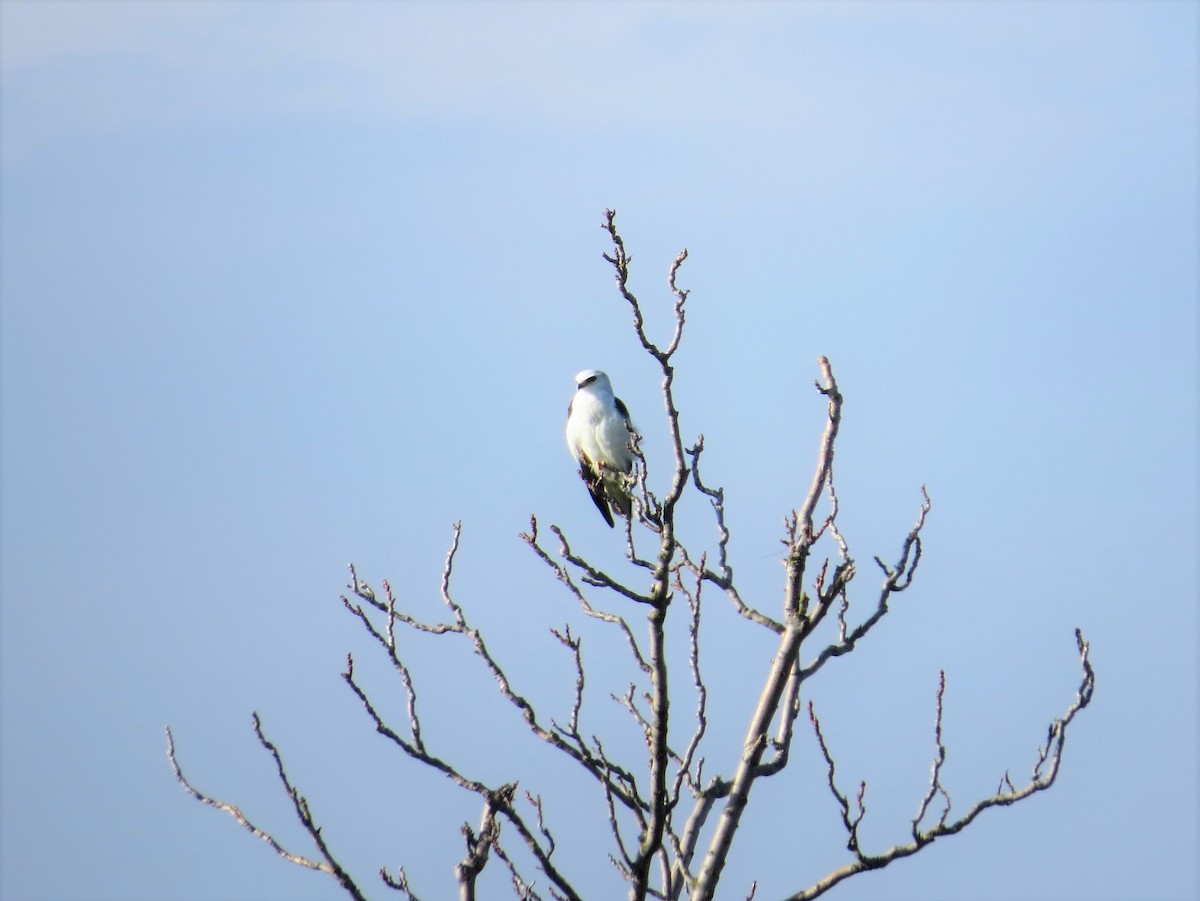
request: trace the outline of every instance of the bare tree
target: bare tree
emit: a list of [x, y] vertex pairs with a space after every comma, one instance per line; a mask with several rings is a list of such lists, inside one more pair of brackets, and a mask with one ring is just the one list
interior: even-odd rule
[[[831, 364], [821, 356], [816, 387], [829, 405], [808, 493], [785, 520], [785, 575], [778, 607], [769, 614], [742, 596], [731, 564], [724, 492], [701, 479], [702, 436], [686, 447], [675, 397], [673, 359], [683, 339], [688, 292], [676, 283], [686, 249], [669, 266], [668, 285], [673, 299], [674, 329], [664, 347], [647, 335], [641, 304], [629, 288], [629, 258], [610, 209], [605, 216], [617, 289], [631, 311], [637, 340], [662, 371], [661, 390], [672, 459], [662, 494], [634, 435], [635, 485], [633, 514], [625, 521], [625, 555], [636, 578], [618, 578], [573, 549], [562, 529], [551, 524], [549, 542], [533, 516], [522, 538], [588, 617], [618, 631], [640, 678], [615, 695], [644, 739], [644, 757], [632, 763], [581, 726], [587, 676], [580, 636], [567, 627], [548, 631], [572, 656], [575, 698], [563, 721], [548, 719], [515, 687], [450, 589], [462, 530], [457, 524], [442, 573], [441, 596], [448, 618], [426, 623], [402, 611], [387, 581], [381, 599], [351, 566], [349, 592], [341, 601], [391, 665], [407, 700], [407, 722], [392, 725], [379, 713], [348, 655], [343, 679], [376, 730], [404, 754], [480, 797], [482, 811], [479, 826], [461, 825], [466, 851], [454, 872], [461, 899], [474, 899], [477, 876], [494, 857], [506, 868], [517, 898], [540, 899], [534, 879], [523, 874], [514, 847], [540, 871], [545, 891], [554, 899], [580, 899], [589, 893], [555, 860], [556, 844], [539, 795], [518, 792], [517, 780], [494, 786], [469, 776], [462, 766], [435, 755], [425, 743], [415, 680], [398, 649], [398, 629], [454, 637], [472, 651], [533, 736], [568, 758], [603, 798], [612, 842], [610, 860], [629, 884], [628, 898], [713, 900], [752, 791], [788, 766], [801, 710], [805, 707], [846, 834], [851, 860], [788, 897], [811, 900], [857, 873], [886, 866], [964, 828], [989, 807], [1011, 805], [1051, 786], [1059, 772], [1067, 728], [1092, 697], [1095, 679], [1086, 640], [1075, 632], [1082, 673], [1075, 695], [1062, 716], [1051, 722], [1027, 780], [1018, 788], [1005, 773], [995, 792], [955, 814], [942, 778], [944, 671], [936, 691], [935, 750], [928, 784], [919, 798], [909, 834], [892, 846], [870, 853], [860, 845], [866, 782], [849, 791], [838, 782], [834, 756], [811, 700], [802, 704], [802, 687], [829, 663], [854, 651], [912, 584], [918, 568], [930, 500], [923, 487], [917, 516], [892, 563], [874, 557], [882, 578], [863, 611], [852, 618], [849, 587], [859, 571], [838, 525], [839, 508], [833, 465], [843, 402]], [[701, 664], [700, 625], [706, 589], [717, 589], [741, 618], [775, 636], [778, 648], [742, 735], [708, 734], [708, 693]], [[366, 895], [331, 852], [304, 796], [298, 792], [255, 713], [254, 728], [319, 855], [315, 860], [289, 852], [268, 832], [251, 823], [237, 807], [199, 793], [180, 771], [171, 731], [167, 729], [167, 754], [178, 782], [197, 800], [224, 810], [290, 862], [330, 874], [355, 899]], [[677, 506], [689, 488], [708, 501], [716, 538], [711, 552], [689, 549], [677, 531]], [[696, 699], [689, 732], [670, 734], [671, 675]], [[685, 672], [669, 668], [665, 649], [670, 628], [686, 634], [690, 651]], [[731, 772], [706, 774], [701, 748], [719, 747], [736, 765]], [[384, 870], [378, 874], [385, 885], [415, 900], [405, 869]]]

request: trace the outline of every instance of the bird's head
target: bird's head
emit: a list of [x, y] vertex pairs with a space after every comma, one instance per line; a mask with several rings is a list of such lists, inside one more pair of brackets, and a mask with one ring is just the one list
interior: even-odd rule
[[575, 378], [578, 389], [582, 389], [588, 387], [594, 387], [602, 390], [605, 389], [611, 391], [611, 386], [609, 378], [605, 372], [598, 370], [585, 370], [578, 373]]

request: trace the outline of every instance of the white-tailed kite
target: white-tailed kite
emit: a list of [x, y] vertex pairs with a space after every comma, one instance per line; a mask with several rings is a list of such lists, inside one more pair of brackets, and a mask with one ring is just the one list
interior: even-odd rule
[[598, 370], [584, 370], [576, 376], [577, 390], [569, 406], [565, 435], [570, 452], [580, 467], [580, 474], [595, 504], [610, 527], [615, 524], [610, 509], [627, 518], [631, 512], [630, 482], [634, 459], [631, 444], [633, 428], [626, 405], [614, 395], [607, 374]]

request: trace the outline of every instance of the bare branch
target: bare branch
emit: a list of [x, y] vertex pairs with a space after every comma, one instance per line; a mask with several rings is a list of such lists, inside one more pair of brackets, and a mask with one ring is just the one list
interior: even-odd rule
[[800, 709], [800, 691], [801, 683], [798, 660], [796, 660], [788, 677], [779, 707], [781, 712], [776, 736], [771, 743], [776, 755], [770, 760], [759, 764], [754, 774], [756, 778], [772, 776], [784, 769], [790, 758], [790, 750], [794, 734], [794, 724]]
[[806, 562], [816, 535], [813, 526], [813, 512], [831, 472], [835, 443], [840, 423], [842, 400], [828, 359], [823, 356], [817, 360], [826, 384], [817, 384], [818, 390], [829, 398], [827, 422], [819, 446], [817, 466], [812, 485], [799, 511], [793, 515], [786, 569], [783, 630], [780, 634], [779, 646], [744, 740], [742, 755], [734, 774], [729, 797], [724, 806], [696, 881], [694, 901], [712, 901], [755, 779], [759, 776], [762, 757], [768, 745], [768, 732], [797, 663], [800, 646], [805, 635], [816, 625], [802, 614], [803, 582]]
[[538, 831], [546, 841], [546, 851], [547, 857], [552, 856], [556, 848], [556, 844], [555, 840], [545, 824], [542, 802], [540, 795], [535, 796], [526, 790], [525, 796], [530, 805], [534, 807], [536, 814]]
[[[687, 597], [691, 617], [689, 623], [689, 665], [697, 697], [696, 712], [696, 727], [682, 756], [679, 760], [669, 805], [673, 811], [681, 799], [682, 786], [686, 782], [694, 791], [698, 791], [698, 778], [694, 778], [691, 773], [692, 762], [707, 728], [707, 691], [700, 669], [699, 633], [701, 612], [701, 593], [704, 579], [697, 578], [695, 592], [689, 592], [683, 584], [681, 574], [676, 572], [676, 588]], [[704, 570], [706, 558], [702, 555], [699, 568]]]
[[669, 286], [676, 299], [674, 308], [675, 314], [675, 330], [665, 352], [651, 342], [645, 332], [645, 325], [639, 301], [628, 289], [629, 267], [631, 260], [626, 253], [624, 243], [616, 229], [615, 222], [616, 210], [605, 210], [605, 221], [602, 226], [606, 229], [613, 243], [613, 255], [604, 254], [604, 258], [614, 266], [618, 290], [631, 307], [635, 332], [644, 349], [664, 366], [677, 349], [681, 340], [685, 317], [683, 307], [689, 293], [676, 288], [677, 271], [687, 257], [686, 248], [677, 256], [670, 268], [668, 278]]
[[675, 298], [674, 308], [675, 320], [675, 329], [671, 340], [665, 352], [665, 356], [670, 357], [676, 352], [681, 341], [685, 320], [685, 314], [684, 305], [690, 292], [677, 287], [677, 275], [680, 268], [689, 255], [686, 248], [679, 253], [670, 266], [668, 277], [668, 285]]
[[583, 701], [583, 694], [585, 686], [585, 677], [581, 654], [581, 639], [572, 638], [569, 625], [561, 632], [552, 628], [551, 633], [566, 647], [572, 651], [576, 671], [575, 694], [567, 732], [572, 736], [578, 739], [579, 735], [578, 723]]
[[[381, 717], [365, 692], [355, 679], [352, 656], [347, 654], [347, 670], [343, 674], [343, 678], [358, 698], [380, 734], [388, 738], [412, 758], [440, 772], [461, 787], [490, 800], [495, 811], [503, 814], [516, 828], [534, 855], [543, 871], [565, 898], [578, 901], [578, 895], [565, 878], [550, 861], [550, 851], [544, 849], [513, 807], [503, 789], [493, 791], [481, 782], [468, 778], [452, 765], [396, 733]], [[591, 761], [584, 766], [590, 773], [598, 767], [597, 763], [564, 743], [557, 735], [553, 735], [551, 743], [577, 759]], [[384, 873], [384, 881], [395, 888], [399, 886]], [[627, 797], [622, 789], [616, 796]]]
[[259, 716], [255, 712], [252, 717], [254, 731], [260, 743], [273, 757], [280, 780], [293, 803], [298, 819], [315, 843], [324, 860], [317, 861], [289, 852], [270, 834], [251, 823], [238, 807], [203, 794], [193, 787], [184, 776], [177, 761], [173, 737], [169, 727], [166, 728], [167, 756], [177, 781], [193, 797], [202, 803], [224, 811], [251, 833], [265, 842], [282, 857], [292, 863], [332, 875], [351, 897], [361, 901], [364, 897], [350, 876], [330, 852], [313, 818], [307, 801], [292, 784], [285, 770], [278, 750], [263, 733]]
[[715, 585], [723, 590], [737, 613], [746, 619], [780, 635], [783, 630], [783, 625], [744, 602], [732, 581], [732, 574], [719, 574], [710, 569], [701, 569], [697, 563], [692, 560], [686, 549], [681, 544], [679, 554], [683, 566], [695, 575]]
[[[647, 596], [652, 608], [648, 614], [649, 640], [645, 662], [649, 665], [651, 700], [649, 722], [650, 763], [649, 818], [643, 828], [636, 856], [629, 863], [629, 874], [632, 881], [631, 896], [638, 899], [646, 897], [651, 866], [663, 843], [671, 813], [666, 773], [672, 757], [668, 742], [669, 706], [668, 670], [664, 654], [666, 613], [671, 601], [670, 589], [679, 547], [675, 527], [675, 508], [688, 482], [688, 472], [673, 391], [674, 370], [670, 360], [681, 342], [685, 321], [684, 305], [688, 294], [677, 286], [678, 271], [687, 256], [686, 251], [680, 253], [670, 268], [668, 282], [674, 297], [675, 326], [672, 338], [665, 350], [658, 348], [646, 335], [640, 303], [628, 289], [629, 259], [615, 225], [615, 211], [606, 210], [605, 226], [613, 243], [613, 254], [604, 256], [614, 267], [618, 289], [633, 311], [635, 331], [643, 347], [658, 363], [662, 372], [662, 393], [674, 463], [670, 489], [654, 509], [659, 545], [657, 558], [651, 570], [651, 585]], [[610, 581], [596, 580], [589, 566], [585, 571], [594, 583], [631, 597], [631, 592]], [[585, 567], [585, 562], [572, 560], [575, 565]], [[630, 532], [629, 546], [632, 559], [632, 536]]]
[[374, 591], [369, 585], [358, 578], [355, 565], [351, 562], [348, 566], [351, 577], [351, 581], [348, 587], [359, 597], [374, 606], [381, 611], [387, 609], [377, 599]]
[[[802, 680], [810, 679], [831, 657], [841, 656], [851, 651], [855, 646], [888, 611], [888, 604], [892, 595], [907, 588], [911, 583], [921, 556], [921, 533], [931, 506], [928, 494], [922, 486], [922, 502], [916, 522], [903, 543], [899, 559], [895, 567], [889, 567], [876, 557], [885, 575], [876, 607], [872, 614], [856, 628], [845, 635], [845, 604], [840, 614], [839, 629], [839, 640], [823, 649], [814, 661], [801, 671]], [[849, 565], [848, 575], [853, 575], [853, 561], [846, 564], [839, 564], [839, 571]], [[820, 621], [814, 618], [808, 632]], [[821, 612], [828, 609], [828, 603], [820, 607]]]
[[509, 803], [498, 808], [516, 829], [537, 861], [539, 867], [550, 880], [555, 897], [560, 897], [566, 901], [582, 901], [582, 899], [549, 858], [554, 846], [548, 851], [543, 848], [537, 838], [527, 826], [522, 818]]
[[[636, 688], [635, 683], [630, 683], [625, 694], [621, 697], [614, 693], [609, 696], [628, 711], [642, 733], [648, 752], [653, 753], [653, 742], [652, 738], [653, 728], [651, 723], [637, 706], [635, 698]], [[651, 698], [646, 698], [647, 702], [652, 702]]]
[[[662, 523], [662, 504], [650, 489], [648, 482], [649, 470], [648, 463], [641, 448], [642, 435], [635, 429], [631, 430], [630, 447], [635, 461], [634, 480], [635, 489], [634, 494], [637, 499], [638, 520], [655, 534], [661, 533]], [[650, 569], [654, 566], [651, 561], [643, 559], [637, 554], [634, 545], [633, 517], [626, 519], [627, 558], [633, 564], [646, 569]]]
[[627, 587], [602, 571], [594, 567], [587, 561], [576, 554], [572, 553], [564, 535], [559, 527], [552, 525], [551, 530], [560, 540], [560, 555], [583, 573], [583, 581], [591, 586], [608, 589], [640, 604], [652, 605], [656, 602], [653, 597], [640, 594]]
[[849, 798], [836, 786], [836, 766], [826, 743], [813, 703], [809, 700], [808, 707], [809, 717], [811, 722], [827, 767], [827, 780], [830, 790], [840, 807], [843, 824], [848, 834], [847, 847], [858, 856], [859, 852], [858, 828], [865, 813], [864, 801], [866, 785], [865, 781], [861, 782], [857, 798], [857, 815], [851, 818]]
[[[1061, 761], [1067, 728], [1078, 713], [1091, 702], [1095, 685], [1095, 674], [1089, 659], [1089, 646], [1077, 628], [1075, 635], [1080, 657], [1082, 676], [1074, 699], [1062, 716], [1054, 720], [1049, 726], [1047, 743], [1039, 748], [1031, 780], [1021, 789], [1014, 789], [1006, 773], [999, 790], [994, 794], [977, 802], [955, 821], [948, 822], [948, 809], [936, 824], [924, 830], [919, 829], [919, 816], [912, 842], [895, 845], [878, 855], [867, 855], [855, 846], [856, 860], [830, 873], [813, 885], [790, 896], [787, 901], [807, 901], [824, 893], [845, 879], [865, 870], [882, 868], [895, 861], [913, 854], [939, 838], [956, 834], [968, 826], [982, 812], [992, 807], [1009, 806], [1049, 788], [1055, 780]], [[848, 818], [848, 803], [832, 784], [833, 762], [818, 729], [818, 737], [829, 768], [831, 788], [843, 812], [843, 822], [856, 826], [858, 820]], [[940, 783], [940, 763], [935, 761], [935, 772], [932, 778], [933, 791], [927, 791], [921, 807], [926, 809]], [[939, 758], [945, 759], [940, 734], [942, 682], [939, 691], [939, 713], [936, 728]], [[852, 834], [852, 839], [857, 846], [856, 829]]]
[[729, 793], [697, 879], [694, 901], [712, 901], [722, 871], [743, 813], [764, 752], [768, 744], [767, 735], [789, 677], [795, 665], [803, 633], [799, 621], [794, 619], [787, 624], [744, 740], [741, 757], [734, 775]]
[[825, 384], [816, 383], [817, 390], [829, 399], [828, 417], [825, 431], [821, 439], [816, 468], [809, 491], [797, 514], [801, 530], [799, 540], [807, 549], [814, 541], [813, 515], [817, 502], [829, 479], [833, 464], [834, 448], [841, 421], [841, 410], [843, 401], [828, 358], [822, 355], [817, 359]]
[[680, 548], [684, 565], [695, 574], [704, 578], [724, 591], [738, 613], [745, 618], [781, 635], [783, 629], [782, 625], [744, 602], [735, 586], [733, 569], [728, 559], [728, 545], [730, 534], [725, 519], [723, 488], [710, 488], [702, 482], [699, 472], [699, 459], [704, 447], [704, 438], [702, 434], [687, 452], [692, 461], [691, 471], [694, 485], [703, 494], [708, 497], [713, 508], [718, 530], [718, 573], [697, 565], [690, 560], [685, 549]]
[[[618, 869], [628, 878], [628, 868], [634, 864], [626, 847], [615, 807], [612, 787], [613, 781], [611, 772], [608, 779], [602, 782], [605, 792], [605, 797], [609, 820], [610, 828], [622, 857], [625, 866], [618, 865]], [[599, 738], [592, 737], [597, 747], [598, 757], [606, 765], [610, 764]], [[645, 821], [638, 810], [640, 825], [644, 828]], [[614, 864], [618, 863], [614, 859]]]
[[[590, 617], [615, 625], [621, 630], [629, 645], [632, 654], [640, 670], [645, 673], [649, 674], [649, 665], [646, 661], [627, 621], [619, 615], [596, 610], [588, 601], [582, 591], [572, 580], [569, 570], [552, 559], [549, 554], [538, 542], [538, 527], [536, 517], [531, 517], [531, 528], [529, 533], [521, 533], [520, 536], [542, 561], [554, 571], [557, 579], [564, 584], [576, 599], [584, 613]], [[570, 553], [560, 529], [552, 525], [552, 530], [559, 538], [562, 557]]]
[[[533, 888], [532, 884], [528, 883], [520, 874], [514, 863], [507, 854], [498, 840], [493, 843], [493, 849], [497, 857], [505, 863], [509, 871], [515, 894], [520, 901], [540, 901], [540, 897]], [[555, 893], [555, 897], [560, 897]]]
[[407, 874], [403, 867], [398, 868], [397, 875], [393, 877], [385, 867], [380, 869], [379, 874], [383, 882], [390, 888], [403, 893], [408, 901], [421, 901], [418, 897], [411, 889], [408, 882]]
[[[411, 673], [398, 654], [394, 632], [394, 627], [400, 616], [395, 612], [395, 599], [389, 585], [384, 581], [387, 603], [384, 607], [388, 614], [385, 630], [382, 632], [377, 629], [362, 607], [350, 603], [343, 595], [342, 600], [347, 610], [357, 617], [369, 634], [383, 646], [400, 678], [405, 689], [409, 722], [413, 743], [420, 750], [424, 749], [421, 733], [420, 719], [417, 710], [417, 696]], [[445, 631], [454, 631], [448, 625]]]
[[[450, 610], [455, 622], [440, 629], [425, 628], [421, 630], [437, 634], [459, 634], [470, 642], [476, 655], [481, 659], [494, 680], [501, 695], [517, 709], [533, 734], [577, 761], [598, 780], [603, 780], [605, 771], [612, 770], [622, 774], [623, 782], [629, 774], [617, 766], [603, 766], [582, 746], [569, 744], [556, 730], [545, 728], [539, 720], [533, 707], [526, 698], [514, 691], [507, 676], [490, 652], [480, 630], [470, 625], [463, 609], [453, 598], [450, 587], [455, 557], [459, 546], [462, 524], [455, 524], [452, 543], [446, 559], [441, 581], [441, 594], [443, 602]], [[401, 745], [412, 756], [437, 768], [449, 775], [445, 762], [424, 752], [423, 748], [405, 742]], [[627, 807], [645, 806], [643, 801], [620, 786], [612, 786], [612, 792]], [[352, 667], [345, 677], [376, 721], [377, 731], [381, 731], [382, 721], [373, 711], [363, 691], [353, 682]], [[396, 620], [410, 625], [411, 618], [395, 613]], [[410, 712], [415, 709], [415, 697], [410, 703]], [[380, 632], [372, 627], [370, 632], [378, 637]], [[384, 734], [395, 735], [390, 728]], [[405, 688], [412, 688], [409, 680]], [[625, 784], [633, 784], [631, 779]]]
[[468, 778], [460, 773], [455, 767], [428, 752], [424, 745], [419, 746], [414, 742], [403, 737], [388, 725], [375, 708], [366, 692], [358, 683], [355, 677], [353, 655], [347, 654], [347, 669], [342, 675], [343, 679], [359, 699], [369, 717], [374, 724], [377, 732], [389, 739], [413, 759], [437, 770], [463, 788], [481, 795], [487, 794], [489, 790], [484, 784]]
[[943, 740], [942, 726], [945, 685], [945, 673], [943, 669], [939, 674], [939, 684], [936, 697], [935, 741], [936, 752], [932, 766], [930, 784], [927, 792], [921, 801], [916, 815], [912, 821], [912, 833], [914, 840], [920, 840], [920, 824], [924, 818], [935, 796], [940, 793], [946, 802], [938, 823], [940, 827], [944, 825], [952, 807], [950, 796], [940, 780], [940, 773], [946, 757], [946, 750]]
[[516, 788], [516, 784], [507, 784], [486, 796], [479, 831], [475, 832], [468, 824], [463, 824], [462, 831], [467, 846], [466, 855], [455, 867], [455, 873], [460, 889], [460, 901], [475, 901], [475, 882], [486, 865], [491, 847], [498, 844], [500, 828], [496, 820], [496, 809], [502, 805], [511, 805]]

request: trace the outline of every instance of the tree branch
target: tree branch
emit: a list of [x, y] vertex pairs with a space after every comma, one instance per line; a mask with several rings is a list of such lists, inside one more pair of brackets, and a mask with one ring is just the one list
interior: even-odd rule
[[455, 873], [460, 889], [460, 901], [475, 901], [475, 882], [486, 865], [491, 848], [498, 845], [500, 827], [496, 820], [497, 806], [511, 805], [516, 788], [516, 784], [506, 784], [494, 793], [486, 796], [479, 831], [475, 832], [468, 824], [463, 824], [462, 831], [467, 847], [466, 856], [455, 866]]
[[[855, 854], [855, 860], [830, 873], [813, 885], [790, 896], [786, 901], [808, 901], [821, 895], [845, 879], [865, 870], [879, 869], [897, 860], [912, 855], [937, 839], [963, 831], [981, 812], [992, 807], [1009, 806], [1047, 789], [1053, 784], [1060, 767], [1067, 729], [1077, 714], [1091, 702], [1095, 685], [1095, 674], [1089, 659], [1089, 646], [1077, 628], [1075, 635], [1080, 658], [1082, 676], [1074, 699], [1063, 715], [1050, 723], [1046, 745], [1040, 746], [1030, 780], [1024, 787], [1015, 790], [1006, 775], [998, 792], [975, 803], [959, 818], [949, 823], [950, 799], [940, 783], [940, 768], [946, 754], [941, 735], [942, 702], [945, 678], [940, 679], [935, 734], [937, 748], [930, 786], [922, 800], [913, 824], [913, 841], [897, 844], [877, 855], [866, 855], [858, 845], [857, 828], [864, 812], [860, 802], [858, 818], [849, 818], [847, 797], [837, 789], [834, 777], [834, 764], [814, 715], [814, 728], [827, 764], [830, 789], [843, 813], [843, 822], [850, 834], [850, 848]], [[940, 792], [946, 800], [946, 808], [936, 824], [922, 831], [920, 823], [934, 795]]]
[[[801, 671], [802, 680], [810, 679], [831, 657], [841, 656], [853, 650], [855, 646], [888, 611], [888, 604], [893, 594], [903, 591], [910, 586], [921, 557], [921, 533], [931, 506], [928, 494], [922, 485], [922, 502], [916, 522], [903, 543], [900, 556], [895, 568], [889, 567], [876, 557], [876, 561], [884, 571], [885, 575], [876, 607], [872, 614], [846, 636], [843, 629], [838, 642], [829, 645], [819, 653], [816, 659]], [[819, 609], [819, 616], [814, 615], [813, 628], [829, 607], [829, 603], [823, 603]]]
[[783, 632], [782, 624], [744, 603], [734, 584], [734, 572], [729, 562], [727, 549], [730, 534], [725, 522], [723, 488], [710, 488], [702, 482], [699, 472], [699, 459], [704, 447], [704, 438], [702, 434], [687, 453], [692, 459], [692, 472], [693, 482], [698, 491], [708, 497], [713, 508], [718, 531], [718, 572], [694, 564], [683, 549], [681, 555], [687, 568], [724, 591], [739, 615], [778, 634]]
[[308, 803], [290, 781], [277, 748], [264, 734], [259, 716], [256, 711], [252, 716], [253, 728], [261, 746], [270, 753], [276, 764], [278, 776], [293, 804], [297, 817], [316, 845], [324, 861], [317, 861], [289, 852], [270, 834], [251, 823], [238, 807], [205, 795], [194, 788], [184, 776], [177, 761], [173, 737], [170, 728], [166, 727], [167, 756], [176, 778], [185, 791], [200, 802], [226, 812], [251, 833], [265, 842], [282, 857], [292, 863], [332, 875], [352, 898], [362, 901], [364, 897], [349, 874], [333, 856], [312, 816]]
[[[650, 668], [626, 619], [618, 615], [596, 610], [588, 601], [582, 591], [574, 582], [567, 568], [555, 562], [538, 542], [538, 524], [535, 516], [531, 516], [530, 533], [520, 533], [521, 539], [534, 551], [541, 560], [555, 572], [556, 577], [576, 599], [584, 613], [588, 616], [617, 626], [625, 637], [635, 661], [642, 672], [648, 674]], [[551, 526], [552, 530], [560, 540], [560, 555], [567, 559], [570, 554], [565, 538], [558, 526]]]
[[[640, 595], [621, 588], [612, 579], [599, 584], [633, 599], [647, 598], [651, 606], [648, 616], [648, 652], [646, 660], [651, 686], [651, 710], [649, 718], [650, 770], [649, 818], [643, 829], [636, 856], [629, 864], [632, 900], [646, 897], [652, 861], [659, 854], [668, 826], [671, 810], [667, 773], [671, 758], [668, 737], [670, 699], [665, 651], [666, 616], [671, 600], [670, 589], [679, 546], [675, 528], [675, 508], [687, 484], [688, 471], [679, 424], [679, 413], [673, 397], [674, 370], [670, 361], [681, 342], [685, 321], [685, 305], [688, 292], [679, 288], [677, 282], [678, 271], [687, 256], [686, 249], [676, 257], [669, 270], [668, 283], [674, 298], [675, 325], [672, 337], [665, 350], [660, 348], [647, 337], [640, 303], [628, 288], [629, 260], [622, 240], [615, 227], [615, 210], [606, 210], [604, 225], [613, 243], [613, 252], [604, 256], [614, 267], [618, 290], [630, 306], [634, 319], [634, 329], [642, 346], [658, 363], [663, 375], [662, 392], [674, 462], [671, 486], [661, 503], [654, 504], [655, 530], [659, 537], [659, 551], [651, 572], [651, 585], [648, 594]], [[630, 560], [634, 559], [631, 530], [629, 536]], [[595, 578], [589, 566], [584, 572]]]
[[806, 619], [802, 614], [803, 580], [806, 561], [817, 536], [813, 527], [813, 511], [831, 473], [835, 442], [840, 424], [842, 400], [828, 359], [823, 356], [817, 360], [826, 384], [817, 384], [818, 390], [829, 399], [827, 423], [820, 442], [816, 470], [811, 487], [800, 509], [794, 516], [786, 568], [783, 627], [777, 652], [746, 734], [741, 757], [733, 777], [731, 788], [696, 881], [694, 901], [712, 901], [754, 782], [759, 775], [762, 756], [768, 744], [767, 734], [797, 662], [800, 646], [806, 631]]

